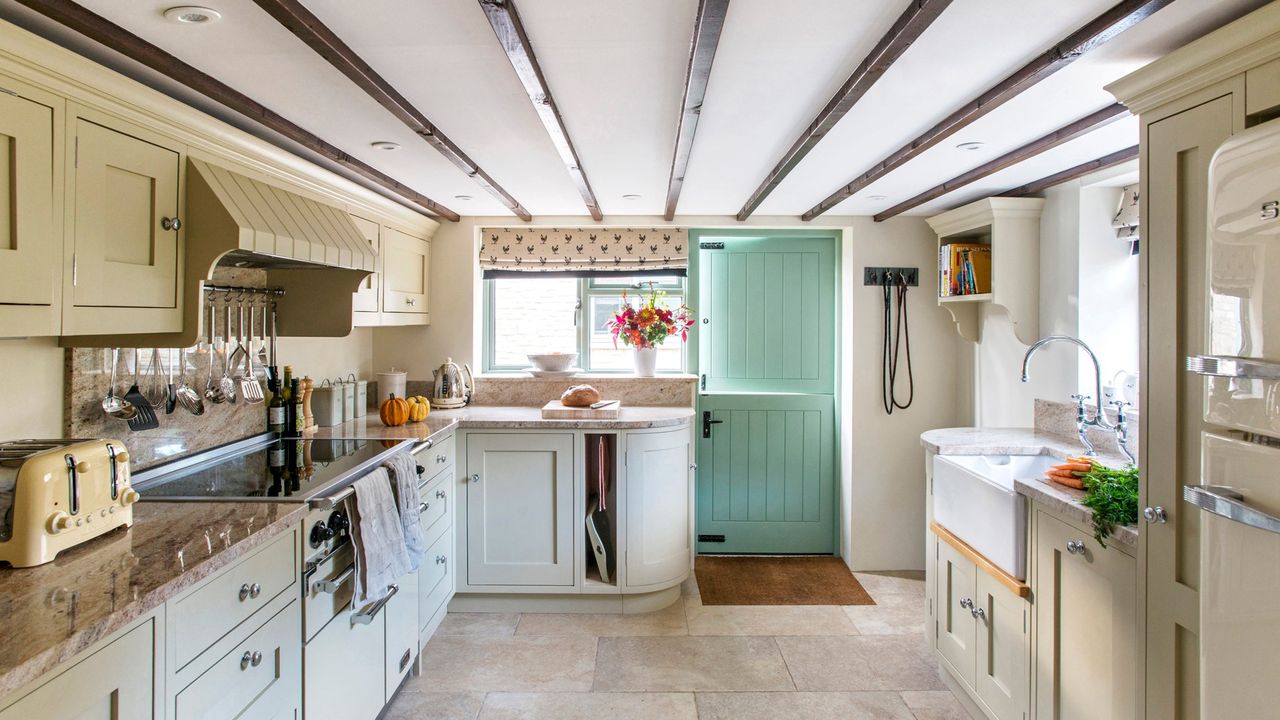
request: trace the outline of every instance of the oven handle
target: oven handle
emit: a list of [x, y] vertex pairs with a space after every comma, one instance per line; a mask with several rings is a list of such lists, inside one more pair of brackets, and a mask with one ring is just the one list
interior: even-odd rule
[[345, 584], [354, 577], [355, 569], [354, 563], [339, 575], [331, 580], [323, 580], [315, 581], [312, 585], [314, 592], [336, 594], [341, 586]]
[[398, 585], [393, 584], [388, 587], [388, 594], [375, 603], [368, 612], [358, 612], [352, 613], [350, 619], [352, 624], [362, 624], [367, 625], [372, 623], [378, 614], [383, 608], [398, 592]]

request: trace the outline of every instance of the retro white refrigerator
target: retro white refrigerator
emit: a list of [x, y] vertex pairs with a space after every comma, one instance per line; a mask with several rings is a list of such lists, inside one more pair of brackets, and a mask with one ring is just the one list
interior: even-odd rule
[[1184, 500], [1202, 510], [1200, 607], [1201, 718], [1211, 720], [1280, 717], [1280, 121], [1267, 123], [1233, 137], [1218, 150], [1210, 166], [1209, 216], [1208, 355], [1187, 359], [1187, 370], [1206, 376], [1201, 485], [1184, 487]]

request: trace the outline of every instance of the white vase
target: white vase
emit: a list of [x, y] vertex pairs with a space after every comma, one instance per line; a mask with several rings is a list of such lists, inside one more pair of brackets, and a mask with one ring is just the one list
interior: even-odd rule
[[642, 348], [636, 347], [633, 351], [633, 358], [636, 377], [651, 377], [655, 376], [657, 359], [657, 349], [654, 347]]

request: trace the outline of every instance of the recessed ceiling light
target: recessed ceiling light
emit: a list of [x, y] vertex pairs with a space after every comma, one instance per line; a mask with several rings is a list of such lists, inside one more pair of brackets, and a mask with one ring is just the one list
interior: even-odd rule
[[210, 8], [199, 6], [174, 6], [163, 11], [163, 16], [170, 21], [185, 24], [206, 24], [215, 22], [221, 19], [221, 13]]
[[641, 195], [637, 194], [625, 194], [620, 197], [625, 200], [636, 200], [641, 199]]
[[879, 201], [886, 200], [888, 196], [882, 195], [870, 195], [865, 198], [873, 201]]
[[956, 149], [970, 151], [975, 151], [983, 147], [985, 143], [978, 141], [970, 141], [968, 142], [963, 142], [956, 145]]
[[398, 143], [387, 141], [377, 141], [370, 144], [374, 148], [386, 151], [392, 151], [397, 150], [401, 147]]
[[473, 199], [473, 197], [469, 195], [455, 195], [454, 198], [460, 201], [469, 201]]

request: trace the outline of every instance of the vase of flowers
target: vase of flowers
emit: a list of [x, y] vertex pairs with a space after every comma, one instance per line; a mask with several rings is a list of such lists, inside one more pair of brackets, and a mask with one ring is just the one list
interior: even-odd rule
[[632, 347], [636, 377], [652, 377], [656, 374], [657, 348], [672, 337], [679, 336], [682, 342], [687, 340], [688, 334], [694, 323], [693, 311], [683, 305], [675, 309], [669, 309], [663, 301], [665, 293], [651, 289], [646, 296], [642, 296], [639, 305], [631, 305], [624, 291], [621, 305], [608, 325], [616, 347], [619, 340], [626, 346]]

